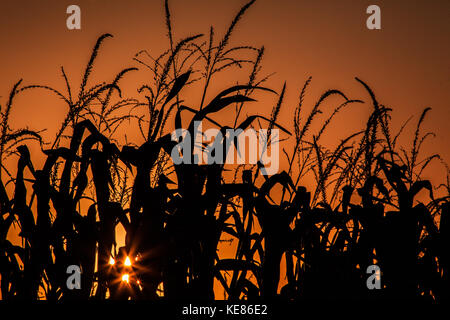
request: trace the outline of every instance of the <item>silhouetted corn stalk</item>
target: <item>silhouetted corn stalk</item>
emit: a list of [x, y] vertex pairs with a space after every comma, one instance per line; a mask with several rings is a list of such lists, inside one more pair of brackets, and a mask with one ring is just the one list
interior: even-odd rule
[[[439, 154], [419, 160], [420, 148], [431, 133], [420, 134], [428, 107], [419, 119], [410, 154], [396, 144], [405, 124], [392, 138], [389, 109], [380, 104], [371, 88], [360, 79], [356, 79], [368, 93], [373, 109], [364, 128], [342, 139], [335, 149], [327, 149], [320, 140], [328, 126], [342, 109], [361, 100], [349, 98], [340, 90], [328, 90], [321, 95], [307, 116], [303, 117], [306, 92], [312, 78], [307, 80], [300, 94], [299, 105], [294, 111], [294, 136], [292, 157], [284, 150], [288, 160], [287, 170], [259, 180], [265, 165], [237, 166], [232, 183], [226, 179], [227, 164], [210, 163], [218, 149], [223, 151], [224, 159], [232, 148], [240, 149], [237, 137], [232, 140], [225, 134], [227, 129], [245, 130], [263, 122], [268, 126], [267, 144], [281, 141], [271, 134], [276, 127], [286, 135], [291, 133], [277, 122], [287, 89], [285, 83], [279, 93], [260, 85], [268, 78], [258, 79], [264, 50], [248, 46], [230, 47], [230, 38], [237, 24], [254, 1], [242, 7], [220, 41], [216, 45], [212, 26], [205, 43], [198, 34], [175, 42], [168, 1], [164, 1], [170, 48], [154, 60], [144, 49], [133, 60], [152, 74], [152, 83], [141, 85], [137, 92], [145, 98], [122, 98], [119, 82], [128, 72], [137, 71], [134, 67], [123, 69], [112, 80], [87, 87], [102, 42], [111, 35], [105, 34], [98, 39], [88, 63], [76, 98], [63, 68], [62, 73], [67, 89], [66, 95], [48, 86], [35, 85], [20, 87], [21, 81], [14, 85], [4, 111], [1, 107], [0, 172], [0, 265], [2, 299], [33, 300], [43, 298], [51, 300], [86, 299], [168, 299], [189, 298], [213, 300], [219, 294], [213, 290], [215, 280], [221, 285], [228, 300], [330, 298], [357, 298], [402, 297], [441, 300], [449, 297], [449, 196], [436, 197], [431, 182], [421, 179], [422, 173]], [[35, 88], [51, 91], [66, 103], [68, 112], [50, 148], [46, 149], [38, 133], [27, 129], [12, 130], [8, 124], [15, 94]], [[193, 144], [178, 156], [193, 159], [197, 146], [207, 155], [206, 164], [177, 163], [172, 159], [175, 146], [183, 141], [182, 137], [175, 142], [165, 128], [173, 122], [173, 129], [184, 129], [195, 138], [195, 121], [210, 123], [221, 132], [214, 139], [214, 146]], [[246, 64], [250, 66], [248, 81], [227, 87], [211, 98], [208, 92], [216, 74]], [[257, 91], [279, 95], [270, 116], [255, 114], [240, 120], [246, 104], [257, 101], [252, 97]], [[120, 145], [116, 136], [125, 121], [135, 121], [142, 135], [143, 143]], [[383, 289], [377, 293], [366, 288], [366, 268], [374, 264], [381, 266]], [[314, 134], [312, 123], [323, 110], [323, 103], [333, 95], [345, 100], [334, 108]], [[45, 160], [41, 170], [34, 167], [28, 147], [24, 143], [28, 138], [40, 141]], [[81, 269], [81, 290], [70, 290], [66, 284], [68, 265], [78, 265]], [[196, 82], [202, 84], [195, 108], [182, 98], [185, 88]], [[236, 242], [234, 258], [223, 258], [219, 248], [225, 236]], [[213, 117], [235, 109], [234, 124], [230, 127]], [[14, 245], [7, 237], [13, 223], [20, 231], [21, 245]], [[119, 224], [125, 229], [125, 245], [117, 249], [116, 230]], [[315, 177], [315, 187], [310, 191], [303, 185], [308, 174]], [[3, 160], [18, 156], [16, 168], [7, 169]], [[253, 59], [243, 58], [244, 52], [257, 54]], [[428, 190], [428, 202], [417, 196]], [[236, 182], [237, 172], [243, 168], [241, 182]], [[139, 106], [147, 109], [144, 114], [138, 112]]]

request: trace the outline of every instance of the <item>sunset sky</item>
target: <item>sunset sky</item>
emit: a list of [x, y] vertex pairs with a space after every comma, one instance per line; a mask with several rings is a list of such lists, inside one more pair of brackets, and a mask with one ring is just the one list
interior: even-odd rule
[[[450, 2], [445, 0], [421, 1], [356, 1], [352, 0], [280, 1], [258, 0], [240, 22], [232, 38], [232, 43], [266, 47], [262, 73], [267, 74], [276, 72], [267, 85], [278, 91], [287, 82], [287, 98], [281, 113], [280, 122], [289, 127], [292, 123], [292, 113], [298, 101], [298, 94], [308, 76], [312, 76], [313, 80], [306, 102], [309, 109], [323, 91], [330, 88], [340, 89], [350, 97], [368, 101], [368, 96], [353, 77], [358, 76], [372, 87], [381, 103], [393, 108], [394, 129], [413, 114], [412, 129], [423, 108], [429, 106], [433, 108], [426, 122], [425, 129], [434, 131], [438, 136], [424, 148], [426, 152], [439, 151], [447, 161], [450, 156], [447, 140], [450, 132], [448, 106], [450, 95], [449, 25]], [[4, 104], [11, 88], [16, 81], [23, 78], [23, 84], [46, 84], [64, 91], [64, 84], [59, 67], [63, 65], [75, 89], [79, 87], [81, 75], [97, 37], [106, 31], [115, 37], [106, 41], [101, 50], [93, 75], [95, 80], [110, 81], [121, 68], [137, 65], [131, 59], [139, 50], [146, 49], [155, 56], [167, 48], [163, 1], [114, 0], [60, 1], [42, 0], [38, 1], [4, 0], [0, 2], [0, 101]], [[218, 39], [223, 35], [234, 15], [245, 2], [241, 0], [220, 1], [192, 0], [188, 1], [172, 0], [170, 4], [176, 40], [197, 33], [207, 33], [213, 24]], [[61, 101], [45, 91], [27, 92], [17, 98], [12, 117], [12, 125], [19, 127], [27, 126], [36, 130], [46, 129], [44, 137], [51, 140], [66, 111]], [[370, 105], [355, 106], [340, 115], [332, 125], [330, 143], [338, 142], [334, 133], [340, 131], [339, 138], [344, 137], [349, 126], [356, 129], [362, 128], [370, 111]], [[375, 3], [381, 7], [382, 30], [368, 30], [366, 26], [366, 7]], [[81, 30], [67, 30], [66, 25], [66, 7], [75, 3], [81, 7]], [[150, 74], [145, 70], [128, 76], [123, 85], [136, 97], [136, 89]], [[268, 115], [275, 100], [270, 100], [247, 111]], [[246, 80], [245, 76], [217, 86], [213, 94], [227, 85]]]
[[[350, 98], [370, 102], [368, 94], [354, 78], [359, 77], [373, 89], [380, 103], [392, 108], [393, 131], [396, 132], [404, 121], [414, 115], [401, 143], [410, 151], [413, 131], [423, 108], [432, 107], [423, 129], [436, 133], [436, 137], [424, 145], [423, 156], [438, 152], [445, 161], [450, 162], [449, 138], [450, 134], [449, 110], [450, 92], [450, 1], [446, 0], [338, 0], [257, 0], [239, 23], [231, 39], [233, 45], [265, 46], [262, 75], [276, 72], [265, 85], [279, 92], [286, 80], [287, 87], [286, 98], [278, 122], [287, 128], [292, 128], [293, 115], [301, 88], [308, 77], [312, 75], [312, 82], [305, 100], [305, 107], [308, 112], [323, 92], [333, 88], [341, 90]], [[155, 57], [168, 48], [167, 32], [164, 19], [164, 5], [162, 0], [0, 0], [0, 104], [4, 106], [12, 87], [19, 79], [23, 79], [22, 85], [38, 84], [51, 86], [66, 92], [60, 69], [63, 65], [75, 91], [79, 88], [81, 77], [96, 39], [103, 33], [111, 33], [115, 37], [104, 42], [93, 72], [93, 81], [112, 81], [115, 75], [125, 67], [139, 66], [132, 59], [137, 52], [145, 48]], [[247, 2], [243, 0], [170, 0], [175, 41], [190, 35], [201, 33], [208, 34], [211, 24], [215, 29], [216, 39], [221, 39], [234, 15]], [[42, 134], [46, 141], [52, 141], [67, 110], [63, 102], [46, 91], [27, 91], [18, 96], [13, 107], [10, 126], [14, 128], [25, 127], [35, 130], [45, 130]], [[351, 133], [363, 129], [373, 106], [368, 103], [352, 106], [342, 112], [330, 126], [324, 141], [332, 146]], [[136, 90], [150, 78], [150, 73], [144, 69], [126, 76], [123, 85], [125, 96], [138, 97]], [[260, 102], [248, 106], [245, 114], [261, 114], [269, 117], [276, 96], [263, 95]], [[68, 30], [66, 26], [66, 9], [71, 3], [81, 7], [81, 30]], [[366, 8], [374, 3], [381, 8], [381, 30], [367, 30], [366, 25]], [[209, 99], [227, 87], [247, 80], [248, 74], [241, 71], [236, 78], [231, 74], [211, 88]], [[424, 177], [442, 183], [446, 169], [437, 162], [433, 170], [425, 172]], [[40, 164], [39, 145], [31, 144], [33, 162]], [[118, 135], [137, 136], [136, 128], [129, 128]], [[326, 104], [331, 112], [339, 101], [335, 99]], [[229, 120], [234, 117], [223, 113], [221, 120]], [[197, 95], [190, 100], [200, 102]], [[196, 94], [187, 90], [186, 95]]]

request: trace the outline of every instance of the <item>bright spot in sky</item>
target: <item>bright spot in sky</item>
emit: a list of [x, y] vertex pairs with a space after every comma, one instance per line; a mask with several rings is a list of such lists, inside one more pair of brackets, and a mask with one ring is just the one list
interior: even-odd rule
[[126, 281], [125, 282], [129, 283], [129, 274], [124, 274], [122, 277], [122, 281]]
[[129, 257], [127, 256], [124, 263], [125, 266], [131, 266], [131, 261]]

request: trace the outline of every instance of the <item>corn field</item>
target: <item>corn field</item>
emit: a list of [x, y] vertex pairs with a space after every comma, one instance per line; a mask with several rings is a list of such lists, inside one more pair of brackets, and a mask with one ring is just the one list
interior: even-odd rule
[[[370, 86], [363, 80], [355, 78], [367, 100], [351, 99], [342, 90], [326, 90], [306, 113], [304, 99], [312, 82], [310, 77], [300, 91], [291, 126], [281, 126], [277, 119], [285, 97], [286, 83], [279, 92], [265, 86], [268, 76], [260, 76], [265, 47], [230, 46], [233, 31], [254, 1], [249, 2], [236, 15], [222, 38], [218, 40], [213, 27], [205, 34], [193, 35], [176, 42], [172, 31], [169, 4], [165, 1], [169, 46], [159, 57], [152, 57], [145, 49], [134, 56], [136, 67], [122, 69], [113, 79], [90, 86], [90, 77], [104, 41], [115, 41], [110, 34], [100, 35], [92, 51], [77, 92], [61, 67], [63, 90], [43, 85], [23, 85], [21, 80], [14, 84], [0, 110], [0, 259], [1, 295], [3, 300], [72, 300], [105, 299], [130, 300], [222, 299], [237, 300], [278, 299], [292, 301], [312, 298], [361, 299], [407, 298], [440, 301], [450, 296], [450, 181], [438, 186], [422, 178], [423, 170], [441, 160], [438, 154], [422, 157], [421, 146], [433, 133], [424, 132], [423, 125], [430, 108], [425, 109], [416, 123], [411, 147], [401, 146], [398, 142], [403, 130], [392, 132], [390, 109], [381, 104]], [[167, 128], [184, 129], [193, 134], [195, 121], [202, 121], [222, 131], [230, 127], [212, 118], [225, 113], [235, 113], [234, 130], [261, 127], [280, 130], [284, 141], [283, 155], [288, 165], [272, 176], [261, 175], [265, 164], [229, 166], [224, 164], [174, 164], [170, 155], [176, 143]], [[52, 94], [65, 104], [68, 111], [53, 141], [44, 141], [39, 131], [12, 128], [9, 119], [16, 97], [32, 90]], [[322, 144], [321, 137], [336, 114], [350, 104], [370, 104], [371, 112], [364, 128], [346, 137], [332, 150]], [[230, 86], [222, 86], [220, 92], [209, 99], [210, 88], [219, 73], [240, 69], [244, 66], [250, 70], [245, 80]], [[121, 80], [137, 70], [144, 70], [152, 75], [149, 83], [137, 87], [137, 97], [122, 98]], [[274, 108], [266, 114], [246, 115], [246, 105], [259, 103], [253, 98], [257, 92], [274, 100]], [[330, 96], [341, 101], [317, 132], [312, 134], [311, 125]], [[116, 138], [126, 122], [135, 124], [144, 140], [143, 144], [121, 143]], [[367, 290], [367, 267], [377, 264], [381, 271], [381, 290]], [[80, 289], [72, 290], [66, 285], [69, 265], [79, 266], [81, 273]], [[27, 143], [40, 143], [44, 164], [37, 168]], [[184, 93], [192, 85], [200, 86], [195, 106], [185, 106]], [[223, 258], [220, 247], [225, 238], [231, 239], [236, 247], [233, 258]], [[20, 230], [18, 243], [14, 243], [7, 235], [14, 228]], [[125, 231], [124, 245], [118, 246], [117, 227]], [[227, 152], [227, 136], [214, 140]], [[304, 186], [307, 175], [314, 177], [314, 188]]]

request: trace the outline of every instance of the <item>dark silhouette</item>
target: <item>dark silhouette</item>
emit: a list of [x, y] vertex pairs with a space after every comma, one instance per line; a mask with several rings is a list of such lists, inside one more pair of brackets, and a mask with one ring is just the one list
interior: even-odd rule
[[[147, 52], [141, 51], [134, 60], [154, 74], [154, 84], [138, 88], [145, 100], [121, 98], [120, 79], [137, 68], [125, 68], [109, 83], [87, 87], [89, 77], [102, 42], [112, 35], [106, 34], [98, 39], [86, 69], [78, 96], [74, 94], [62, 68], [68, 95], [48, 86], [14, 86], [2, 115], [0, 161], [13, 154], [19, 155], [14, 177], [2, 164], [0, 187], [0, 265], [2, 298], [6, 300], [43, 298], [51, 300], [86, 299], [220, 299], [213, 287], [216, 278], [230, 300], [330, 298], [348, 299], [412, 298], [439, 301], [449, 296], [450, 255], [447, 247], [450, 242], [450, 210], [448, 177], [446, 196], [435, 199], [431, 182], [421, 179], [421, 173], [438, 155], [418, 160], [421, 144], [429, 135], [421, 135], [421, 126], [429, 109], [425, 109], [418, 123], [410, 154], [396, 144], [399, 134], [391, 135], [389, 109], [380, 104], [367, 84], [356, 78], [368, 95], [373, 108], [365, 129], [346, 138], [332, 151], [319, 144], [321, 135], [337, 112], [348, 105], [362, 101], [349, 99], [339, 90], [329, 90], [322, 95], [307, 117], [303, 117], [303, 99], [311, 79], [305, 83], [294, 117], [294, 148], [286, 170], [271, 176], [260, 176], [263, 164], [234, 168], [241, 177], [241, 182], [225, 180], [225, 165], [172, 164], [170, 156], [176, 141], [162, 131], [169, 120], [174, 122], [174, 129], [185, 128], [193, 137], [194, 121], [208, 121], [223, 131], [226, 127], [211, 119], [212, 115], [235, 105], [236, 115], [233, 128], [247, 129], [258, 121], [267, 121], [269, 131], [276, 127], [289, 136], [290, 132], [276, 123], [284, 97], [285, 85], [269, 118], [259, 115], [249, 116], [238, 125], [240, 113], [256, 91], [276, 93], [262, 85], [266, 78], [257, 80], [264, 48], [241, 47], [229, 48], [229, 39], [236, 25], [253, 1], [242, 8], [221, 40], [216, 45], [212, 27], [207, 42], [198, 44], [201, 34], [173, 43], [169, 8], [166, 0], [166, 21], [169, 31], [170, 49], [151, 63], [145, 61]], [[45, 147], [37, 131], [10, 129], [8, 120], [14, 97], [27, 89], [42, 89], [52, 91], [67, 104], [69, 111], [50, 148]], [[227, 88], [208, 102], [206, 92], [216, 73], [248, 63], [252, 68], [248, 83]], [[324, 100], [332, 95], [344, 99], [312, 139], [307, 139], [307, 133]], [[145, 141], [139, 146], [129, 143], [119, 148], [113, 134], [125, 120], [136, 121]], [[193, 74], [199, 74], [204, 84], [198, 109], [185, 106], [180, 95], [183, 89], [197, 79]], [[34, 139], [41, 142], [46, 161], [40, 170], [33, 165], [24, 139]], [[234, 259], [221, 259], [218, 247], [225, 234], [237, 241], [237, 250]], [[66, 285], [68, 265], [79, 265], [81, 270], [81, 290], [70, 290]], [[366, 285], [368, 265], [380, 266], [382, 289], [369, 290]], [[22, 246], [15, 246], [6, 238], [13, 222], [19, 226]], [[126, 232], [125, 247], [116, 248], [115, 229], [120, 223]], [[307, 172], [316, 176], [316, 189], [309, 191], [300, 183]], [[124, 108], [148, 107], [148, 118], [130, 113]], [[429, 190], [429, 200], [425, 203], [415, 199], [421, 190]], [[257, 54], [253, 60], [236, 58], [242, 52]], [[228, 153], [226, 137], [217, 137], [217, 141]], [[188, 125], [182, 126], [188, 112], [192, 115]], [[280, 278], [284, 279], [280, 290]]]

